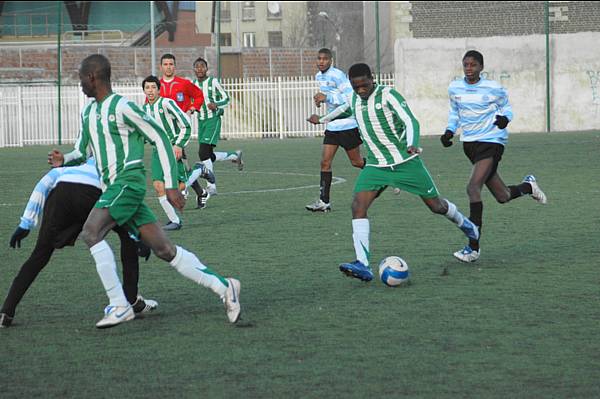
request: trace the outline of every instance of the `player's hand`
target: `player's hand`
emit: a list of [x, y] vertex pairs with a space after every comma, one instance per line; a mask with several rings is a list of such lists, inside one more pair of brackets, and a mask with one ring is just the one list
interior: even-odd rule
[[170, 203], [177, 209], [181, 211], [184, 208], [185, 204], [185, 199], [182, 194], [178, 189], [167, 189], [166, 191], [166, 195], [169, 202]]
[[17, 227], [10, 240], [10, 244], [9, 244], [11, 248], [20, 248], [21, 244], [21, 240], [23, 240], [29, 234], [30, 230], [24, 229], [20, 227]]
[[421, 148], [413, 146], [408, 146], [407, 148], [407, 152], [412, 155], [416, 154], [420, 154], [421, 152]]
[[505, 129], [509, 122], [510, 122], [508, 118], [504, 116], [500, 115], [496, 115], [496, 121], [492, 124], [496, 125], [499, 129]]
[[59, 167], [63, 166], [64, 162], [64, 155], [59, 150], [55, 149], [52, 150], [52, 151], [48, 153], [48, 162], [53, 168], [55, 167]]
[[320, 93], [315, 94], [313, 98], [316, 107], [320, 107], [321, 103], [325, 102], [327, 97], [326, 96], [325, 94], [318, 92]]
[[173, 148], [175, 156], [177, 161], [181, 160], [181, 159], [183, 155], [183, 149], [180, 147], [176, 145], [174, 145]]
[[320, 119], [319, 115], [315, 114], [313, 114], [306, 120], [309, 122], [316, 125], [316, 124], [320, 124], [319, 119]]
[[147, 262], [151, 254], [151, 249], [142, 242], [138, 241], [139, 242], [136, 242], [137, 249], [137, 253], [140, 258], [144, 258]]
[[453, 142], [451, 141], [454, 135], [455, 134], [451, 131], [450, 130], [446, 130], [442, 136], [441, 135], [440, 140], [443, 146], [445, 147], [449, 147], [453, 145]]
[[216, 104], [211, 102], [207, 104], [207, 108], [210, 110], [214, 110], [213, 111], [217, 109], [217, 105]]

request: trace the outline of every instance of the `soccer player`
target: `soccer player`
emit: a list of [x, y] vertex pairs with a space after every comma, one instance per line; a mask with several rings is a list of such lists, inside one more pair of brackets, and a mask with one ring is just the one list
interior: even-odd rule
[[[49, 262], [54, 250], [68, 246], [73, 246], [94, 204], [101, 195], [100, 182], [94, 159], [90, 159], [80, 166], [55, 168], [46, 174], [37, 184], [29, 199], [19, 225], [10, 239], [10, 248], [20, 247], [22, 241], [38, 223], [39, 217], [43, 211], [43, 217], [35, 248], [14, 279], [0, 311], [0, 328], [10, 327], [15, 315], [16, 308], [28, 289], [41, 271]], [[138, 255], [145, 257], [149, 256], [149, 249], [145, 248], [138, 249], [135, 242], [131, 239], [125, 229], [118, 227], [114, 229], [119, 235], [121, 242], [121, 258], [123, 266], [123, 289], [128, 302], [132, 304], [134, 313], [138, 315], [154, 310], [158, 305], [156, 301], [143, 298], [138, 292], [139, 265]], [[143, 253], [147, 249], [148, 253]]]
[[[462, 62], [465, 78], [451, 82], [448, 89], [450, 108], [447, 128], [440, 138], [444, 147], [449, 147], [458, 128], [462, 128], [461, 139], [464, 153], [473, 165], [471, 176], [467, 185], [467, 192], [470, 204], [470, 218], [478, 227], [481, 235], [483, 208], [481, 192], [484, 183], [499, 203], [503, 204], [527, 194], [540, 204], [548, 202], [545, 193], [540, 189], [534, 176], [526, 175], [520, 184], [506, 187], [497, 170], [508, 138], [507, 124], [514, 118], [506, 90], [498, 83], [479, 76], [484, 67], [483, 55], [479, 51], [471, 50], [464, 55]], [[468, 244], [461, 250], [454, 253], [455, 257], [464, 262], [473, 262], [480, 258], [481, 251], [479, 239], [470, 239]]]
[[81, 119], [82, 127], [73, 151], [64, 155], [57, 150], [49, 152], [48, 162], [55, 167], [79, 160], [90, 148], [95, 157], [101, 177], [102, 194], [89, 215], [83, 227], [82, 238], [88, 246], [95, 261], [97, 270], [109, 300], [109, 305], [105, 308], [104, 317], [95, 325], [99, 328], [111, 327], [133, 319], [133, 311], [126, 299], [117, 276], [113, 251], [105, 240], [106, 233], [115, 226], [126, 226], [130, 231], [137, 232], [143, 243], [150, 247], [156, 256], [166, 261], [185, 277], [212, 290], [223, 300], [230, 323], [238, 322], [241, 309], [239, 301], [240, 283], [237, 279], [223, 277], [200, 262], [196, 255], [172, 244], [158, 224], [154, 215], [144, 202], [146, 182], [143, 161], [145, 140], [157, 147], [158, 157], [163, 170], [167, 199], [178, 209], [182, 210], [185, 201], [177, 186], [177, 165], [169, 138], [161, 127], [132, 102], [112, 92], [110, 62], [104, 55], [94, 54], [84, 59], [79, 70], [80, 81], [84, 94], [94, 99], [82, 111]]
[[360, 173], [355, 184], [352, 211], [353, 240], [356, 256], [356, 261], [340, 264], [340, 270], [347, 275], [366, 281], [372, 280], [373, 274], [369, 265], [370, 245], [369, 239], [370, 229], [367, 211], [382, 189], [390, 185], [419, 196], [433, 213], [443, 215], [461, 229], [468, 238], [478, 239], [478, 228], [459, 211], [453, 203], [440, 197], [432, 178], [419, 156], [421, 150], [419, 146], [419, 124], [401, 95], [393, 88], [375, 84], [370, 68], [365, 64], [355, 64], [349, 70], [349, 76], [354, 93], [345, 104], [322, 118], [320, 122], [327, 122], [349, 110], [356, 117], [362, 138], [368, 151], [366, 165]]
[[[208, 65], [206, 60], [200, 57], [195, 60], [193, 65], [196, 78], [192, 82], [201, 89], [205, 97], [205, 101], [196, 114], [198, 118], [198, 126], [199, 156], [200, 160], [209, 170], [213, 171], [213, 162], [218, 161], [230, 161], [237, 164], [239, 171], [243, 170], [242, 151], [238, 150], [234, 152], [215, 152], [214, 150], [220, 138], [221, 128], [221, 119], [225, 108], [230, 102], [229, 97], [216, 78], [207, 75], [208, 69]], [[209, 183], [207, 187], [210, 195], [217, 194], [216, 183]]]
[[[204, 96], [201, 90], [197, 87], [189, 80], [175, 75], [176, 69], [176, 60], [174, 55], [167, 53], [161, 57], [161, 67], [162, 76], [160, 80], [160, 96], [174, 100], [182, 111], [190, 116], [200, 108], [204, 102]], [[202, 188], [198, 182], [193, 181], [191, 185], [197, 196], [197, 204], [196, 209], [203, 209], [206, 205], [209, 195], [207, 191]], [[187, 162], [184, 150], [183, 155], [184, 163]]]
[[[321, 158], [320, 187], [320, 197], [316, 202], [306, 206], [307, 210], [314, 212], [331, 212], [330, 191], [332, 180], [332, 163], [339, 146], [343, 147], [352, 165], [358, 168], [363, 168], [366, 160], [361, 157], [360, 150], [361, 140], [356, 121], [352, 116], [344, 117], [329, 122], [325, 131]], [[314, 103], [318, 107], [325, 103], [328, 113], [345, 103], [346, 97], [352, 94], [352, 89], [349, 81], [344, 72], [332, 66], [333, 58], [331, 51], [325, 47], [318, 51], [317, 66], [319, 70], [315, 77], [320, 86], [320, 90], [314, 97]], [[313, 123], [319, 119], [318, 115], [314, 114], [309, 117], [308, 121]]]
[[[147, 115], [152, 116], [168, 135], [177, 161], [179, 186], [180, 190], [184, 190], [189, 176], [182, 158], [184, 149], [188, 142], [191, 135], [191, 125], [188, 117], [177, 105], [174, 100], [160, 97], [160, 82], [156, 76], [148, 76], [142, 83], [142, 87], [147, 98], [143, 108]], [[169, 219], [169, 223], [163, 226], [163, 230], [178, 230], [182, 227], [182, 223], [174, 208], [166, 198], [164, 178], [156, 147], [152, 154], [152, 175], [153, 185], [158, 196], [159, 202]], [[214, 181], [212, 173], [200, 165], [200, 175]]]

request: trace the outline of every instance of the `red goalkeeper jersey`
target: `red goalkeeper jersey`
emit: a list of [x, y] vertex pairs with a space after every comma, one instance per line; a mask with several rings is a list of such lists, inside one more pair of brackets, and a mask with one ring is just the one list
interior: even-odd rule
[[175, 76], [174, 79], [168, 82], [161, 78], [160, 83], [161, 83], [160, 92], [161, 97], [173, 99], [182, 110], [186, 113], [192, 106], [198, 111], [204, 102], [204, 97], [202, 91], [190, 81], [182, 77]]

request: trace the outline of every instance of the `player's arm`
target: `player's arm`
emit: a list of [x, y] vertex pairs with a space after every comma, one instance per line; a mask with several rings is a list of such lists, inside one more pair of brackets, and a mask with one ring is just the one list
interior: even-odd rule
[[350, 104], [344, 103], [338, 107], [328, 114], [327, 114], [320, 118], [316, 113], [312, 115], [306, 120], [313, 124], [321, 124], [330, 122], [337, 119], [344, 119], [352, 116], [353, 114]]
[[175, 138], [174, 145], [182, 149], [187, 145], [191, 136], [191, 124], [189, 118], [177, 105], [174, 101], [169, 99], [165, 99], [166, 108], [171, 116], [176, 120], [179, 131]]
[[496, 119], [494, 123], [500, 129], [504, 129], [513, 118], [512, 108], [508, 100], [508, 96], [507, 91], [502, 87], [493, 90], [492, 93], [496, 98], [495, 102], [498, 107], [498, 113], [495, 117]]
[[230, 99], [227, 93], [222, 87], [220, 83], [217, 79], [213, 79], [213, 87], [215, 91], [217, 94], [214, 103], [217, 107], [217, 108], [221, 109], [225, 107], [229, 104], [230, 100]]
[[201, 107], [204, 102], [204, 96], [202, 90], [197, 86], [190, 81], [186, 79], [186, 91], [188, 95], [193, 101], [191, 106], [188, 111], [192, 110], [193, 111], [199, 111]]
[[327, 102], [334, 105], [338, 106], [344, 104], [348, 98], [352, 95], [353, 91], [349, 79], [344, 75], [334, 76], [334, 81], [336, 85], [337, 90], [328, 94], [327, 97]]
[[404, 98], [395, 89], [391, 88], [384, 93], [384, 94], [387, 105], [405, 125], [405, 129], [408, 151], [410, 154], [419, 153], [420, 131], [420, 127], [419, 123], [408, 106]]
[[454, 99], [452, 92], [452, 88], [449, 86], [448, 92], [450, 104], [450, 107], [448, 119], [448, 123], [447, 127], [445, 131], [440, 137], [441, 142], [444, 147], [448, 147], [452, 146], [452, 139], [459, 126], [460, 120], [458, 110], [458, 103]]

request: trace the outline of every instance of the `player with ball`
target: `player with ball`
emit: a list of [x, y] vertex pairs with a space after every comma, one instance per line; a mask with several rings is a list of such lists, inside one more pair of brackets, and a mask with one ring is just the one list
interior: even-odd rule
[[453, 203], [440, 197], [432, 178], [419, 156], [419, 124], [401, 95], [393, 88], [375, 84], [370, 68], [365, 64], [355, 64], [348, 70], [353, 92], [345, 104], [319, 119], [318, 123], [325, 123], [351, 112], [356, 118], [361, 136], [368, 153], [366, 165], [359, 175], [355, 185], [352, 212], [353, 241], [357, 260], [339, 265], [340, 271], [349, 276], [365, 281], [372, 281], [373, 273], [369, 264], [369, 241], [370, 227], [366, 212], [380, 192], [388, 186], [396, 187], [419, 196], [432, 212], [443, 215], [461, 229], [468, 238], [476, 239], [480, 236], [477, 227], [457, 209]]

